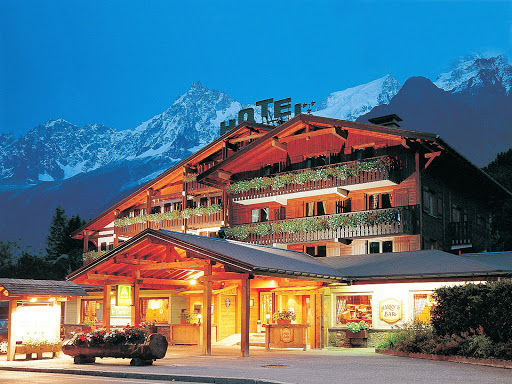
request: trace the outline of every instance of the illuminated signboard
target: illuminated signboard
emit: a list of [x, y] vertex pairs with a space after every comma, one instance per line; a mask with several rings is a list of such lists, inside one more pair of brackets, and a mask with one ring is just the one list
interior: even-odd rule
[[400, 300], [392, 298], [390, 298], [380, 302], [380, 319], [388, 323], [394, 323], [402, 319], [402, 304]]
[[122, 307], [131, 306], [132, 302], [131, 290], [131, 286], [129, 285], [118, 285], [117, 288], [117, 306]]

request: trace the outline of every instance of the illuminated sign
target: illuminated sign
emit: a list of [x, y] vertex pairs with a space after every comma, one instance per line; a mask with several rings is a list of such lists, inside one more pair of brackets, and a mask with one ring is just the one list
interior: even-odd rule
[[392, 298], [390, 298], [380, 302], [379, 308], [380, 310], [380, 319], [388, 323], [394, 323], [402, 319], [402, 304], [400, 300]]
[[16, 311], [13, 315], [13, 324], [16, 341], [25, 340], [30, 338], [34, 338], [40, 340], [53, 340], [60, 337], [60, 306], [48, 305], [29, 305], [27, 306], [21, 306], [17, 307]]
[[122, 307], [131, 306], [132, 302], [131, 290], [131, 286], [129, 285], [118, 285], [117, 288], [117, 306]]

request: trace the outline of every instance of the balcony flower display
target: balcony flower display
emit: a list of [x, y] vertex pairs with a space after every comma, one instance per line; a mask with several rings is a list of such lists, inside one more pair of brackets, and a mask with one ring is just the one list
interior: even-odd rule
[[150, 214], [133, 217], [128, 217], [115, 219], [114, 225], [118, 227], [122, 227], [130, 225], [139, 223], [152, 222], [156, 222], [164, 220], [174, 220], [180, 218], [185, 218], [187, 219], [195, 215], [198, 216], [215, 214], [221, 212], [222, 212], [222, 204], [214, 204], [206, 207], [187, 208], [182, 211], [177, 210], [161, 213]]
[[327, 180], [332, 177], [344, 180], [351, 176], [357, 176], [362, 172], [375, 172], [388, 167], [392, 164], [393, 160], [387, 157], [358, 161], [347, 164], [325, 168], [313, 169], [308, 169], [301, 171], [292, 172], [271, 177], [258, 177], [248, 180], [242, 180], [228, 185], [226, 189], [228, 193], [236, 194], [249, 191], [250, 189], [259, 190], [271, 187], [275, 190], [279, 189], [289, 184], [304, 184], [311, 181]]

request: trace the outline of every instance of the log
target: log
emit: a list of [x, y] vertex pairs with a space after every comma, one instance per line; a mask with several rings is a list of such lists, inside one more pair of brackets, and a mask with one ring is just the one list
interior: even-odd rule
[[103, 344], [91, 346], [85, 345], [77, 346], [72, 344], [70, 340], [66, 341], [62, 346], [63, 353], [73, 357], [76, 364], [92, 363], [96, 357], [133, 358], [132, 359], [131, 365], [150, 365], [153, 360], [159, 359], [164, 357], [166, 353], [168, 345], [167, 339], [162, 334], [150, 334], [143, 344], [134, 344], [128, 343], [115, 345], [113, 344]]

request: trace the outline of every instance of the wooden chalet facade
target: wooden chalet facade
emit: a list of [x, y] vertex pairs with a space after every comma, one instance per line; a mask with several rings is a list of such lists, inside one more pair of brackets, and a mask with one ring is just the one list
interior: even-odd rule
[[[480, 252], [490, 249], [489, 200], [509, 198], [511, 194], [435, 135], [374, 124], [365, 124], [301, 114], [278, 127], [244, 122], [153, 180], [75, 232], [72, 237], [84, 240], [84, 267], [68, 276], [75, 282], [104, 286], [88, 306], [78, 301], [66, 321], [71, 324], [81, 324], [93, 308], [97, 308], [104, 326], [110, 327], [110, 292], [116, 284], [131, 284], [134, 296], [134, 309], [122, 319], [134, 322], [155, 319], [168, 327], [165, 331], [171, 340], [193, 338], [209, 353], [212, 339], [219, 340], [235, 333], [242, 333], [242, 355], [248, 355], [248, 334], [260, 331], [258, 321], [264, 323], [275, 310], [293, 310], [298, 316], [297, 323], [312, 325], [306, 342], [312, 347], [327, 346], [329, 331], [352, 319], [372, 321], [372, 297], [346, 285], [358, 279], [344, 279], [342, 269], [325, 273], [310, 273], [307, 265], [291, 269], [274, 266], [270, 260], [266, 267], [256, 267], [255, 259], [235, 262], [237, 253], [257, 249], [274, 257], [279, 252], [299, 251], [282, 254], [292, 260], [306, 252], [314, 262], [354, 255], [384, 254], [435, 249], [456, 253], [464, 251]], [[204, 249], [195, 236], [179, 240], [177, 233], [232, 239], [246, 244], [228, 257], [218, 242], [206, 241]], [[178, 326], [180, 311], [201, 313], [204, 319], [201, 327], [182, 329]], [[166, 316], [146, 315], [156, 300], [162, 300]], [[348, 296], [360, 298], [338, 300], [340, 286], [347, 286]], [[421, 301], [432, 287], [421, 288]], [[341, 319], [341, 309], [350, 317]], [[351, 306], [358, 310], [344, 310]]]

